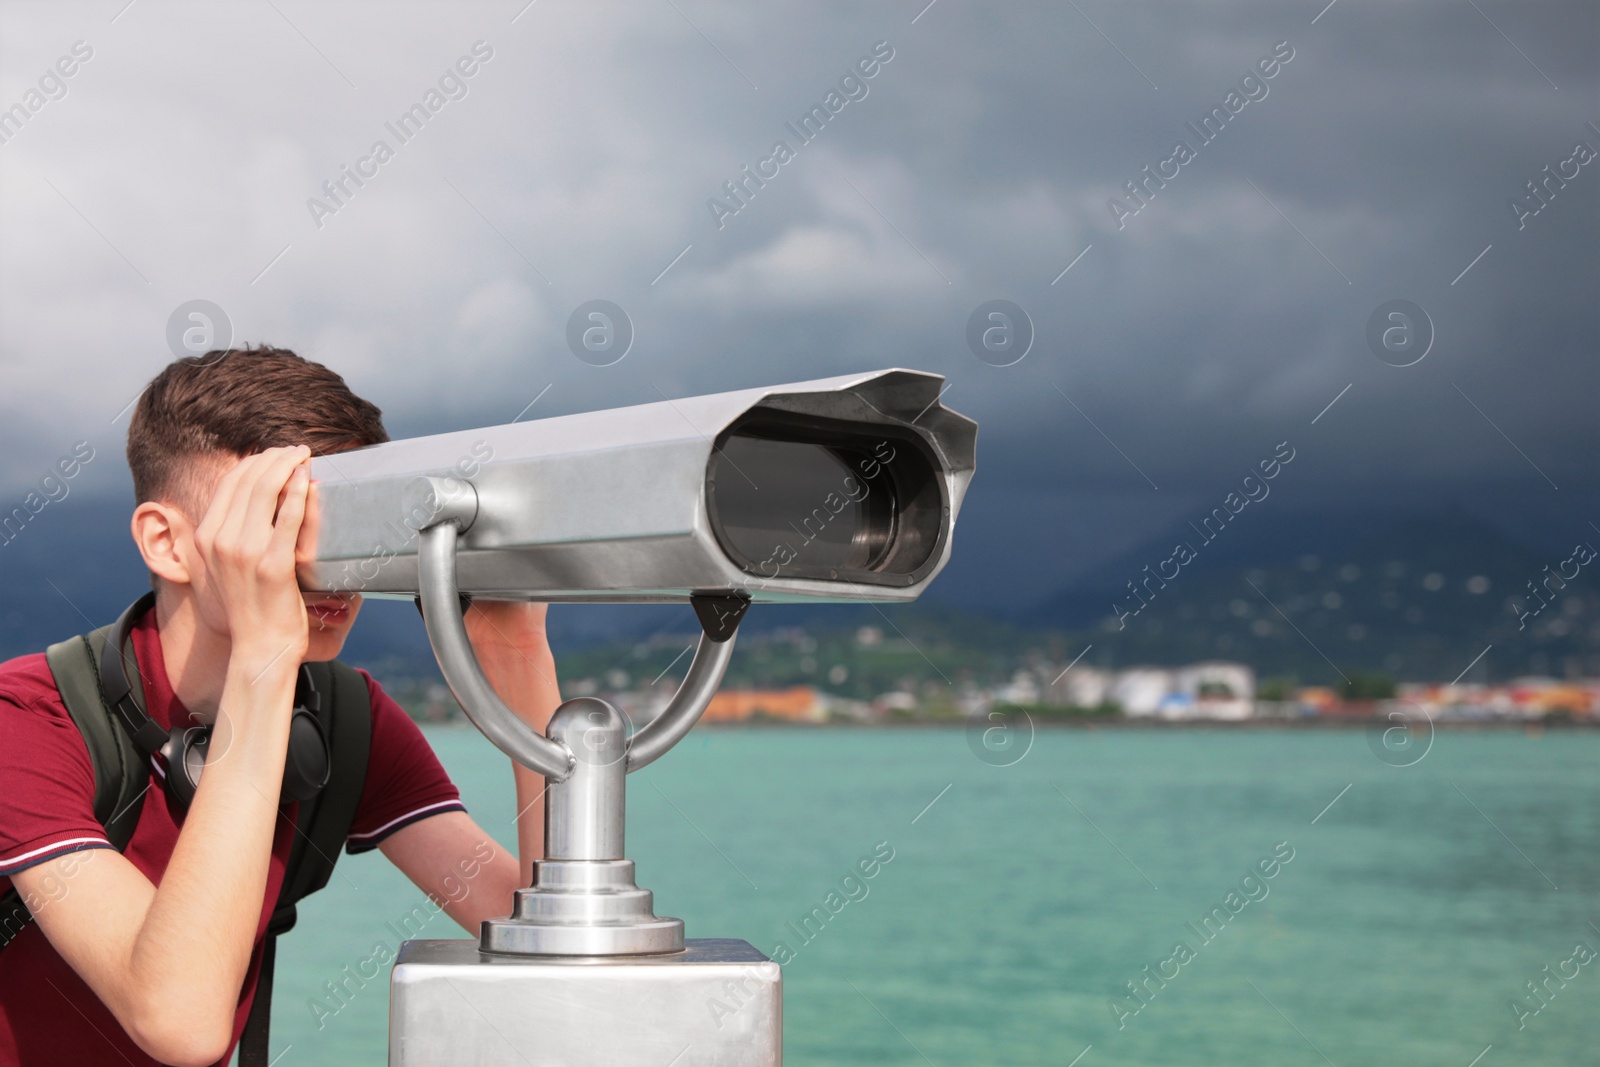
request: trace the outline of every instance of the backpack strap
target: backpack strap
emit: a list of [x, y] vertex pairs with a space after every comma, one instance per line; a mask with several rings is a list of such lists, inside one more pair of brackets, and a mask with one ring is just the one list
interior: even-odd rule
[[[82, 736], [88, 752], [95, 781], [93, 809], [96, 820], [104, 827], [109, 843], [120, 852], [125, 849], [133, 834], [142, 806], [138, 803], [148, 788], [151, 770], [125, 730], [112, 716], [100, 686], [98, 665], [109, 627], [51, 645], [47, 650], [47, 661], [63, 703]], [[14, 885], [0, 897], [0, 950], [10, 943], [33, 918]], [[130, 657], [130, 687], [143, 704], [142, 682]]]
[[330, 744], [330, 771], [328, 783], [312, 801], [301, 805], [297, 836], [292, 846], [283, 887], [273, 921], [280, 933], [294, 926], [294, 906], [300, 899], [325, 887], [347, 839], [365, 785], [371, 736], [371, 698], [365, 680], [355, 669], [336, 661], [306, 664], [318, 693], [331, 695], [316, 712]]
[[[152, 771], [124, 727], [112, 715], [100, 685], [99, 659], [104, 655], [108, 626], [47, 648], [47, 659], [64, 703], [83, 736], [94, 767], [96, 786], [93, 809], [97, 820], [105, 827], [110, 843], [121, 852], [130, 840], [140, 815], [138, 801], [148, 789]], [[138, 668], [132, 657], [126, 657], [130, 687], [140, 706], [144, 706], [144, 692]]]
[[296, 830], [279, 899], [267, 927], [256, 993], [239, 1045], [239, 1067], [267, 1067], [276, 936], [292, 928], [297, 920], [296, 902], [326, 886], [348, 836], [365, 784], [371, 736], [371, 698], [364, 678], [352, 667], [333, 661], [307, 664], [315, 688], [324, 698], [316, 712], [330, 744], [330, 781], [314, 799], [301, 805]]

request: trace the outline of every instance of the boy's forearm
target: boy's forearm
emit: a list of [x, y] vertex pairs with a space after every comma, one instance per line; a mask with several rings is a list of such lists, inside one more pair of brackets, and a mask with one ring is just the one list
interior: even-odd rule
[[202, 1019], [225, 1017], [231, 1027], [233, 1010], [248, 967], [261, 914], [275, 830], [298, 661], [257, 670], [253, 664], [230, 665], [200, 785], [185, 817], [179, 838], [133, 946], [129, 963], [130, 980], [154, 998], [175, 995]]

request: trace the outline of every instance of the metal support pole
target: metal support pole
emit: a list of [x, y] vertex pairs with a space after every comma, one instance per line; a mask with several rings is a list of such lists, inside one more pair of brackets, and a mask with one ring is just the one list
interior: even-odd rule
[[625, 760], [628, 744], [624, 719], [611, 704], [596, 698], [577, 698], [564, 702], [552, 716], [546, 733], [550, 739], [565, 746], [574, 756], [573, 770], [565, 779], [547, 780], [545, 819], [545, 851], [547, 860], [619, 860], [624, 858], [625, 814]]
[[573, 771], [562, 779], [546, 779], [546, 859], [534, 863], [534, 885], [517, 892], [511, 917], [483, 922], [479, 947], [485, 952], [505, 955], [580, 956], [641, 955], [682, 952], [685, 927], [680, 919], [654, 915], [652, 893], [635, 885], [633, 863], [624, 856], [627, 733], [625, 720], [611, 704], [596, 698], [577, 698], [564, 702], [551, 717], [548, 737], [574, 754]]

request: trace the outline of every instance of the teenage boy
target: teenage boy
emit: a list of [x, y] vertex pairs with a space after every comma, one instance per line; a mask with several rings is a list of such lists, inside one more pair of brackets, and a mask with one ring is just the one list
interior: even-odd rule
[[[299, 667], [337, 657], [361, 608], [361, 595], [301, 592], [294, 567], [314, 546], [317, 496], [307, 460], [389, 440], [378, 408], [353, 394], [340, 376], [285, 349], [259, 348], [216, 352], [171, 363], [146, 387], [129, 425], [127, 453], [137, 499], [130, 530], [151, 577], [155, 605], [130, 624], [126, 645], [142, 680], [145, 710], [163, 731], [188, 723], [211, 728], [202, 775], [187, 807], [173, 797], [160, 755], [134, 770], [147, 779], [131, 841], [119, 852], [94, 814], [95, 776], [83, 735], [66, 710], [44, 654], [0, 663], [0, 888], [14, 885], [34, 917], [0, 953], [0, 1064], [226, 1064], [250, 1014], [263, 959], [264, 937], [295, 837], [296, 802], [281, 798]], [[510, 912], [515, 889], [530, 883], [530, 862], [542, 856], [542, 777], [516, 766], [519, 861], [475, 823], [416, 725], [364, 670], [371, 715], [369, 765], [345, 848], [350, 854], [377, 848], [467, 931]], [[519, 716], [541, 733], [560, 698], [544, 629], [545, 605], [477, 601], [465, 615], [470, 638], [488, 679]]]

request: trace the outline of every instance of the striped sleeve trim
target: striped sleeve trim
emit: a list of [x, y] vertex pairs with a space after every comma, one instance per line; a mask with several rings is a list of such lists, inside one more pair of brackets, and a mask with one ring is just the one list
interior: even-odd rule
[[56, 841], [27, 851], [0, 858], [0, 877], [8, 876], [68, 853], [93, 848], [113, 848], [103, 836], [81, 836]]
[[386, 837], [415, 822], [428, 817], [450, 811], [466, 811], [465, 807], [457, 798], [423, 806], [389, 821], [375, 830], [361, 834], [349, 834], [345, 848], [348, 854], [356, 854], [374, 849]]

